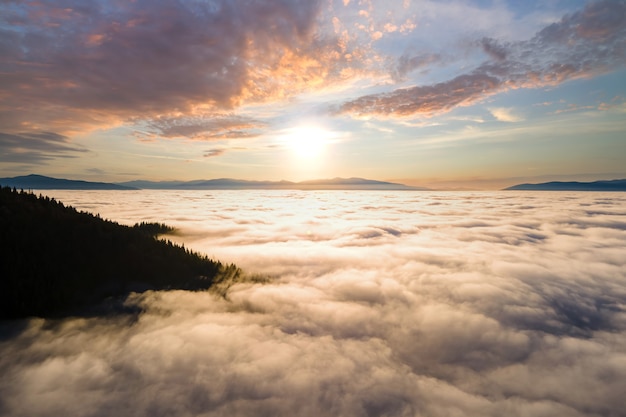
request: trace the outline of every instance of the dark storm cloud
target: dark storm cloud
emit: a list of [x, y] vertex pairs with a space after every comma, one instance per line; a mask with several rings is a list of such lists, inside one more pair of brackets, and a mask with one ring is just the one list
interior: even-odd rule
[[76, 157], [87, 150], [69, 144], [66, 136], [51, 132], [25, 132], [14, 134], [0, 132], [0, 161], [18, 163], [37, 164], [60, 157], [65, 157], [67, 158]]
[[469, 105], [502, 91], [518, 88], [531, 88], [558, 84], [568, 80], [606, 72], [622, 67], [626, 61], [626, 2], [607, 0], [591, 3], [579, 12], [563, 17], [560, 22], [549, 25], [528, 41], [504, 43], [485, 37], [478, 44], [492, 60], [484, 63], [471, 72], [438, 84], [401, 89], [387, 93], [364, 96], [345, 103], [340, 107], [339, 112], [359, 115], [408, 116], [418, 114], [431, 115], [448, 111], [457, 106]]
[[[20, 121], [38, 122], [45, 127], [49, 122], [41, 113], [50, 108], [64, 113], [89, 115], [105, 112], [112, 118], [124, 118], [187, 110], [198, 104], [228, 108], [236, 105], [243, 99], [263, 100], [277, 93], [274, 78], [281, 79], [279, 60], [284, 54], [291, 54], [292, 59], [288, 64], [294, 66], [298, 60], [298, 53], [310, 56], [318, 51], [319, 41], [310, 38], [318, 11], [319, 1], [287, 1], [153, 1], [141, 0], [125, 2], [56, 0], [50, 1], [3, 3], [0, 15], [0, 67], [3, 75], [0, 79], [0, 90], [3, 94], [0, 104], [0, 114], [22, 107], [19, 120], [10, 117], [18, 127]], [[268, 75], [264, 80], [254, 75], [258, 70]], [[302, 77], [312, 75], [303, 70]], [[282, 79], [284, 84], [292, 84], [289, 80]]]
[[[0, 343], [0, 413], [10, 416], [101, 416], [114, 414], [194, 416], [302, 415], [391, 416], [621, 416], [626, 377], [626, 257], [626, 200], [619, 194], [525, 193], [436, 193], [250, 192], [244, 196], [228, 192], [169, 193], [108, 196], [104, 202], [82, 201], [105, 216], [131, 223], [153, 217], [175, 225], [187, 246], [271, 276], [269, 284], [236, 284], [223, 300], [206, 293], [171, 292], [136, 295], [127, 301], [146, 309], [134, 322], [117, 319], [70, 319], [57, 322], [27, 321], [21, 332], [15, 328]], [[77, 194], [59, 192], [62, 201]]]

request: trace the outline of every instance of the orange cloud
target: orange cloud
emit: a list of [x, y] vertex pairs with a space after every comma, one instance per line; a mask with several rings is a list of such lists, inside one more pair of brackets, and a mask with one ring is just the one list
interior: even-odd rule
[[3, 35], [0, 41], [3, 76], [0, 80], [0, 120], [10, 120], [6, 128], [14, 131], [27, 123], [41, 129], [71, 132], [86, 119], [95, 122], [105, 113], [106, 122], [142, 118], [179, 111], [187, 112], [200, 105], [226, 110], [245, 103], [289, 96], [306, 88], [312, 88], [341, 75], [339, 70], [333, 71], [332, 62], [343, 59], [337, 39], [313, 39], [321, 1], [263, 2], [253, 3], [223, 0], [208, 4], [184, 1], [146, 0], [113, 3], [98, 1], [86, 3], [69, 0], [59, 0], [56, 4], [51, 2], [23, 2], [7, 8], [0, 17]]

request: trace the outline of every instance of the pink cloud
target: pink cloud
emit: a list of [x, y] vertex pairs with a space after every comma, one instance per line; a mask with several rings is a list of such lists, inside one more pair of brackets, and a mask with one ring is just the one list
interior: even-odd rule
[[[51, 108], [72, 120], [101, 119], [93, 114], [106, 114], [106, 119], [119, 123], [130, 117], [145, 117], [178, 111], [186, 112], [199, 105], [231, 110], [244, 100], [262, 101], [275, 94], [285, 95], [292, 86], [295, 92], [310, 78], [331, 76], [314, 65], [296, 65], [302, 60], [331, 60], [328, 52], [336, 46], [332, 39], [327, 42], [313, 37], [320, 1], [267, 2], [221, 1], [208, 3], [185, 1], [178, 2], [137, 0], [132, 2], [81, 2], [68, 0], [20, 3], [4, 5], [0, 20], [0, 63], [3, 75], [0, 81], [0, 119], [6, 119], [5, 129], [15, 131], [28, 122], [35, 128], [52, 128], [66, 132], [76, 128], [57, 117], [51, 119], [44, 114]], [[295, 64], [300, 77], [285, 76], [284, 69]], [[279, 61], [289, 51], [291, 62]]]

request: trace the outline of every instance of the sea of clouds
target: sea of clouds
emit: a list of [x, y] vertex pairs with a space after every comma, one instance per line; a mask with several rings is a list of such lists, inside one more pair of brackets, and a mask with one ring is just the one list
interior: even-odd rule
[[179, 228], [170, 238], [202, 253], [269, 277], [268, 284], [237, 283], [223, 299], [211, 293], [151, 292], [131, 296], [127, 302], [145, 309], [139, 316], [7, 322], [0, 326], [0, 416], [497, 416], [623, 416], [626, 387], [626, 195], [621, 193], [465, 192], [136, 191], [50, 191], [46, 193], [78, 208], [127, 224], [139, 221], [162, 221]]

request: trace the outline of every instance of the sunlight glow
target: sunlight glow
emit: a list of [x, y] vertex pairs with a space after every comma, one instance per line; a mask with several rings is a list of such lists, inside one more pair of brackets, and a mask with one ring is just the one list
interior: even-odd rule
[[325, 176], [332, 164], [333, 156], [331, 152], [332, 146], [344, 138], [344, 133], [332, 129], [318, 121], [300, 120], [278, 131], [275, 137], [278, 146], [282, 149], [285, 165], [289, 172], [288, 177], [297, 180], [305, 180]]
[[300, 159], [311, 161], [322, 157], [329, 141], [332, 137], [332, 133], [322, 128], [312, 125], [304, 125], [291, 128], [286, 130], [284, 139], [286, 145], [290, 148], [294, 155]]

